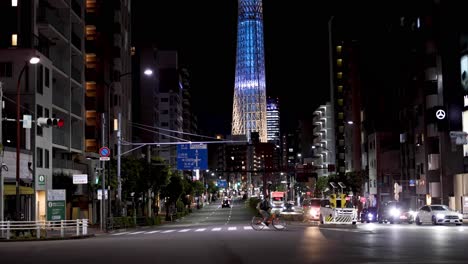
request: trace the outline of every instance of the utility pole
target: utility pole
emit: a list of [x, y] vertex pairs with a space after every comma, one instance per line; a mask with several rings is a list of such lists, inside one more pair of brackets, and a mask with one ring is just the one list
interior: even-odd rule
[[0, 209], [0, 221], [4, 221], [4, 182], [2, 174], [3, 166], [3, 139], [2, 135], [3, 123], [3, 118], [2, 114], [3, 108], [3, 84], [4, 83], [0, 82], [0, 158]]
[[[106, 214], [105, 205], [106, 207], [105, 197], [105, 193], [106, 189], [105, 184], [105, 161], [100, 161], [100, 163], [102, 171], [101, 178], [102, 176], [101, 195], [101, 221], [100, 225], [102, 231], [106, 229], [106, 221], [105, 223]], [[101, 140], [102, 144], [105, 145], [105, 128], [106, 126], [105, 113], [102, 113], [101, 116], [102, 139]]]
[[121, 174], [121, 114], [119, 111], [118, 116], [118, 122], [117, 127], [118, 125], [117, 136], [117, 179], [118, 183], [117, 196], [117, 208], [119, 216], [123, 216], [122, 207], [122, 195]]

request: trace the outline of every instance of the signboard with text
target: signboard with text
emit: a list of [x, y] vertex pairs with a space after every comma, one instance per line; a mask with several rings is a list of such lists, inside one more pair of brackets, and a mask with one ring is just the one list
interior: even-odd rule
[[204, 170], [208, 169], [207, 158], [208, 160], [208, 155], [207, 144], [181, 144], [177, 146], [177, 170]]
[[48, 190], [47, 193], [47, 220], [50, 221], [55, 221], [66, 220], [65, 218], [66, 200], [66, 190], [62, 189], [57, 189], [55, 190]]

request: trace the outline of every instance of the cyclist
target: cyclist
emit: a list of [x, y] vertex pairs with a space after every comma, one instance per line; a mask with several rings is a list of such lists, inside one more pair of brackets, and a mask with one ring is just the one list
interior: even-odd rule
[[269, 197], [267, 194], [263, 200], [258, 203], [256, 208], [263, 217], [263, 223], [268, 226], [269, 225], [268, 220], [270, 217], [270, 211], [271, 207], [269, 201]]

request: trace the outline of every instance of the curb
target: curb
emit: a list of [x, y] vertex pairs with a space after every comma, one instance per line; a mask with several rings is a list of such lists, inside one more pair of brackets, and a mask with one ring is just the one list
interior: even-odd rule
[[357, 229], [357, 224], [325, 224], [321, 224], [320, 223], [319, 228], [334, 228], [351, 229]]
[[92, 237], [95, 237], [95, 234], [91, 234], [87, 235], [76, 236], [62, 237], [58, 237], [42, 238], [38, 239], [34, 238], [28, 239], [11, 239], [7, 240], [6, 238], [0, 238], [0, 242], [26, 242], [41, 241], [45, 241], [64, 240], [69, 240], [84, 239]]

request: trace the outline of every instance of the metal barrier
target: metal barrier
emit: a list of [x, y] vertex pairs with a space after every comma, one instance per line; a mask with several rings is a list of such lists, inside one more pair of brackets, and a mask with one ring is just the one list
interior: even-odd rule
[[35, 232], [37, 240], [41, 238], [41, 232], [44, 231], [47, 238], [47, 231], [60, 231], [60, 237], [64, 237], [66, 231], [73, 230], [76, 236], [87, 235], [88, 223], [88, 219], [78, 219], [76, 220], [71, 220], [49, 221], [0, 221], [0, 231], [1, 237], [4, 237], [6, 232], [6, 239], [9, 240], [11, 236], [11, 231], [25, 231], [29, 230], [31, 233]]

